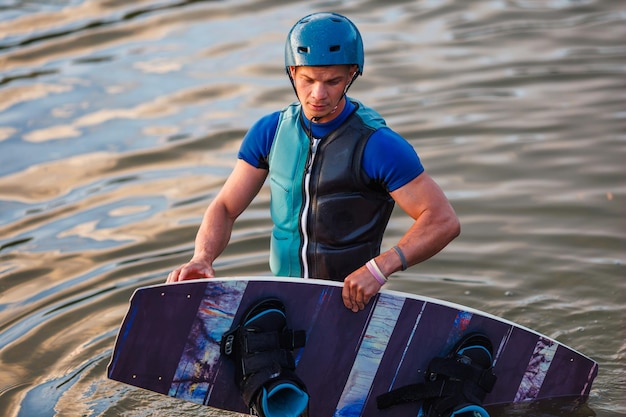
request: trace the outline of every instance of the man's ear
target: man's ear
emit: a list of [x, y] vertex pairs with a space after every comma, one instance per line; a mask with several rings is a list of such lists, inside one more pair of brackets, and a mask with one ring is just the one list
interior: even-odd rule
[[289, 71], [292, 78], [295, 78], [296, 68], [295, 66], [289, 66]]
[[350, 66], [350, 78], [353, 78], [356, 72], [357, 74], [358, 70], [358, 65], [353, 64], [353, 65]]

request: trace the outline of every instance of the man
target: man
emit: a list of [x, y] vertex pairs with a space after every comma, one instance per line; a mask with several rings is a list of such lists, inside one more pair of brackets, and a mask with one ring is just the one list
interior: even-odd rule
[[[361, 36], [355, 25], [345, 17], [330, 13], [317, 13], [301, 19], [289, 32], [285, 49], [285, 67], [299, 101], [259, 120], [246, 135], [241, 146], [238, 162], [220, 192], [207, 209], [195, 240], [195, 250], [192, 259], [169, 274], [167, 281], [172, 282], [216, 276], [212, 264], [228, 244], [234, 221], [252, 201], [269, 175], [271, 195], [271, 214], [274, 225], [271, 238], [270, 267], [275, 275], [330, 279], [344, 282], [342, 295], [345, 306], [355, 312], [363, 309], [392, 273], [423, 261], [436, 254], [460, 233], [460, 225], [455, 213], [441, 189], [424, 170], [416, 153], [409, 143], [386, 126], [379, 114], [346, 96], [347, 89], [363, 71], [364, 56]], [[393, 249], [380, 254], [380, 245], [395, 201], [415, 221]]]
[[[425, 172], [418, 156], [410, 144], [387, 126], [379, 114], [345, 95], [350, 86], [363, 71], [364, 56], [361, 36], [355, 25], [345, 17], [334, 13], [317, 13], [301, 18], [289, 32], [285, 48], [285, 69], [299, 101], [259, 119], [244, 137], [235, 167], [220, 192], [207, 208], [195, 240], [193, 259], [168, 274], [168, 283], [215, 276], [213, 263], [228, 244], [234, 222], [257, 194], [268, 177], [271, 194], [270, 212], [274, 225], [271, 238], [270, 267], [275, 275], [344, 281], [342, 296], [345, 306], [355, 312], [361, 311], [394, 272], [426, 260], [441, 250], [461, 232], [457, 216], [440, 188]], [[291, 332], [286, 326], [285, 310], [279, 300], [260, 300], [226, 336], [224, 348], [235, 360], [237, 382], [245, 402], [264, 417], [300, 415], [309, 403], [306, 388], [294, 372], [295, 365], [283, 344], [259, 351], [247, 349], [257, 338], [266, 339], [262, 334]], [[391, 250], [380, 253], [381, 242], [395, 202], [415, 221]], [[260, 357], [280, 358], [261, 364]]]

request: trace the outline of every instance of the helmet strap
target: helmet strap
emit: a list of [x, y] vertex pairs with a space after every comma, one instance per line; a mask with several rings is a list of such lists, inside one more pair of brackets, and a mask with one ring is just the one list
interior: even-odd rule
[[344, 89], [344, 96], [346, 95], [348, 90], [354, 82], [359, 75], [360, 75], [359, 71], [355, 71], [351, 79]]

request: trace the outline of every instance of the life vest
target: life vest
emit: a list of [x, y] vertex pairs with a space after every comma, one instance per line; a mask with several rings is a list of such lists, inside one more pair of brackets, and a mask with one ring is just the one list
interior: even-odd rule
[[383, 235], [393, 209], [394, 203], [384, 185], [369, 178], [362, 166], [362, 160], [366, 143], [373, 132], [386, 125], [384, 121], [376, 112], [353, 100], [356, 108], [338, 128], [323, 138], [309, 139], [301, 117], [301, 107], [298, 102], [283, 109], [269, 156], [269, 179], [271, 195], [270, 211], [274, 223], [270, 248], [270, 267], [273, 273], [278, 276], [330, 279], [340, 281], [379, 253]]

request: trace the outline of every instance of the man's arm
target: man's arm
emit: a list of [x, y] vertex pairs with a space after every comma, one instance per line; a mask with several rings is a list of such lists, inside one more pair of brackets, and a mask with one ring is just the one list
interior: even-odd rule
[[[460, 224], [455, 212], [439, 186], [426, 173], [422, 173], [410, 182], [391, 193], [392, 197], [405, 212], [414, 219], [413, 223], [397, 244], [405, 256], [408, 266], [414, 265], [431, 257], [440, 251], [460, 233]], [[342, 296], [345, 306], [355, 312], [363, 309], [369, 301], [379, 290], [381, 286], [364, 265], [344, 279]], [[394, 250], [389, 250], [374, 258], [384, 276], [388, 276], [402, 268], [402, 263], [400, 258]]]
[[234, 169], [221, 190], [206, 210], [195, 240], [194, 255], [190, 261], [174, 270], [168, 275], [167, 283], [193, 279], [214, 277], [213, 261], [220, 255], [229, 242], [234, 222], [239, 215], [247, 208], [262, 186], [267, 176], [267, 170], [256, 168], [242, 160], [238, 160]]

